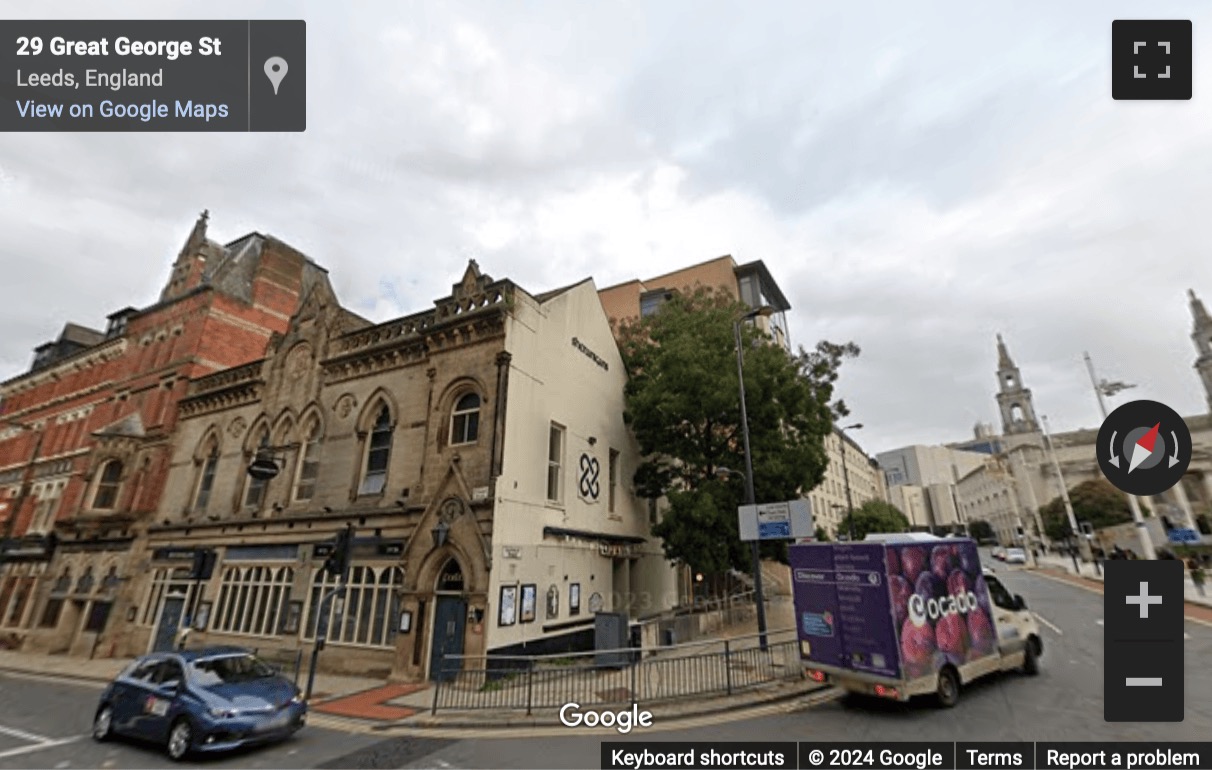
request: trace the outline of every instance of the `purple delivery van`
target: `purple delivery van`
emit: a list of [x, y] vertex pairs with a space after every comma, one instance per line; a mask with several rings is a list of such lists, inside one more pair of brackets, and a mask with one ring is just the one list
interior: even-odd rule
[[878, 536], [880, 540], [849, 543], [815, 543], [791, 546], [790, 557], [800, 655], [811, 679], [831, 682], [851, 691], [899, 700], [933, 692], [943, 706], [955, 705], [961, 685], [989, 673], [1019, 668], [1030, 674], [1037, 673], [1042, 644], [1038, 624], [1021, 597], [1012, 595], [980, 562], [976, 542], [962, 538], [943, 539], [925, 535]]

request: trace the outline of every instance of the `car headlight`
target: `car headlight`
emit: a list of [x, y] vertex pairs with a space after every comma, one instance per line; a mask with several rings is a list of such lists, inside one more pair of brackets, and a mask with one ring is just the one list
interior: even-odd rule
[[209, 711], [210, 716], [217, 718], [229, 718], [235, 716], [236, 712], [233, 710], [225, 708], [211, 708]]
[[298, 704], [304, 702], [304, 697], [302, 691], [297, 691], [291, 700], [291, 703]]

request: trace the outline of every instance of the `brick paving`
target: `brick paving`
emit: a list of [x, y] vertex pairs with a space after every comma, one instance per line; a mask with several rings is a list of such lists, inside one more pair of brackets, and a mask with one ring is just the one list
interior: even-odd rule
[[419, 711], [414, 708], [391, 705], [390, 702], [429, 689], [425, 684], [391, 684], [344, 696], [319, 702], [311, 706], [313, 711], [340, 716], [381, 721], [395, 721], [405, 719], [415, 715]]

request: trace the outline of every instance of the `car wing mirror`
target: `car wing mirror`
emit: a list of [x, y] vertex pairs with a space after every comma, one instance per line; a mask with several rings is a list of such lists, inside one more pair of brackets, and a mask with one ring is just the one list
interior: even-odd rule
[[183, 683], [179, 680], [175, 680], [162, 683], [159, 685], [159, 689], [162, 695], [175, 696], [181, 691]]

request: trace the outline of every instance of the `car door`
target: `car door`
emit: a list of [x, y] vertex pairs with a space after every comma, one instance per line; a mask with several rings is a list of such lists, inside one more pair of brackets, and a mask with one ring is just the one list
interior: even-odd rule
[[151, 687], [151, 680], [160, 662], [159, 656], [151, 656], [139, 660], [115, 679], [111, 701], [113, 712], [113, 729], [119, 733], [132, 733], [137, 729], [136, 720], [142, 710]]
[[1003, 655], [1020, 651], [1026, 641], [1019, 628], [1015, 617], [1018, 607], [1014, 597], [996, 577], [986, 575], [985, 580], [989, 592], [994, 618], [994, 624], [997, 631], [999, 647]]
[[136, 718], [136, 732], [139, 736], [158, 741], [167, 735], [170, 718], [175, 715], [174, 703], [177, 699], [184, 682], [184, 672], [181, 662], [174, 657], [166, 657], [160, 660], [149, 681], [140, 712]]

